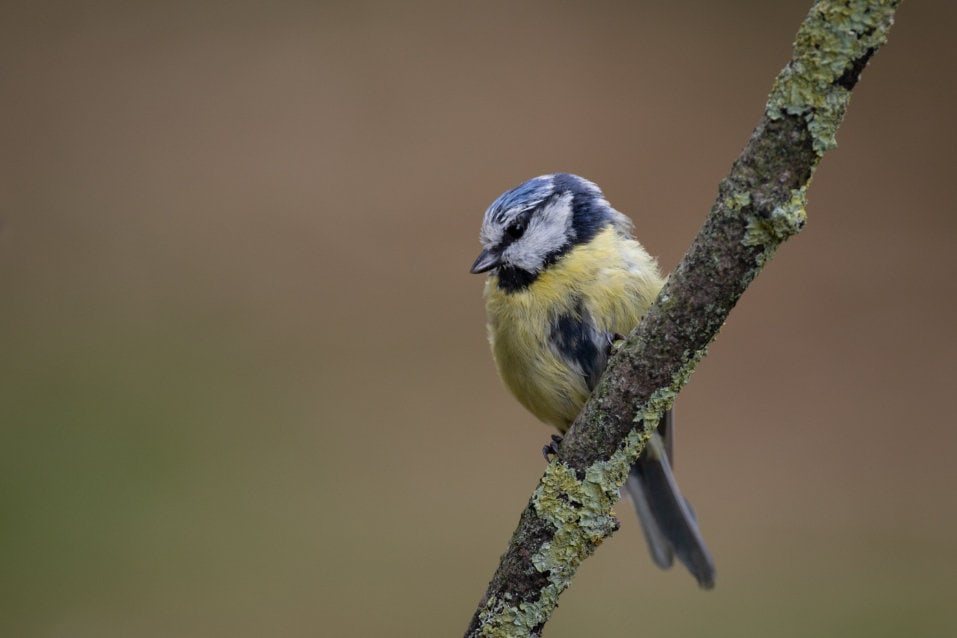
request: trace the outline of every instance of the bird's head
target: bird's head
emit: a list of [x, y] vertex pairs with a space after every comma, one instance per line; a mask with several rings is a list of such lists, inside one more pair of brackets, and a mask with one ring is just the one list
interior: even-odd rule
[[540, 273], [575, 246], [589, 242], [604, 226], [613, 225], [626, 237], [630, 232], [631, 224], [629, 219], [611, 207], [595, 184], [575, 175], [559, 173], [533, 178], [501, 195], [485, 212], [480, 234], [483, 250], [470, 269], [472, 273], [491, 272], [499, 277], [500, 286], [507, 289], [523, 288], [535, 280]]

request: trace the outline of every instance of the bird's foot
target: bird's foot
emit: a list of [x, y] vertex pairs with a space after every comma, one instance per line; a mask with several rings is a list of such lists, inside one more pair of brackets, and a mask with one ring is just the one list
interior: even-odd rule
[[562, 436], [555, 434], [551, 434], [551, 442], [543, 447], [542, 450], [543, 457], [545, 458], [546, 462], [550, 462], [550, 456], [552, 455], [557, 456], [559, 452], [559, 446], [563, 440]]
[[625, 336], [618, 333], [609, 334], [607, 335], [608, 341], [608, 356], [612, 356], [618, 352], [624, 344]]

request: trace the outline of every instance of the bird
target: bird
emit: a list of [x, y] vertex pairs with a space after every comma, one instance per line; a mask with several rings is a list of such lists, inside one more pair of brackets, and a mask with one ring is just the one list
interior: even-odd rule
[[[500, 195], [485, 211], [480, 230], [482, 249], [469, 271], [474, 274], [488, 273], [484, 290], [488, 336], [495, 364], [505, 386], [530, 413], [565, 434], [601, 377], [614, 345], [637, 325], [665, 284], [656, 261], [632, 235], [632, 220], [612, 207], [596, 184], [571, 173], [555, 173], [532, 178]], [[715, 581], [715, 564], [702, 538], [694, 512], [679, 490], [672, 470], [673, 412], [668, 410], [630, 472], [624, 487], [635, 507], [653, 562], [663, 569], [671, 567], [677, 556], [704, 589], [713, 588]]]

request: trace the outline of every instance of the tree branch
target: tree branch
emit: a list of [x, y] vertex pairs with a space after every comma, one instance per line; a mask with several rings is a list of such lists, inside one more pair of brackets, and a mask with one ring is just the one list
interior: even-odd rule
[[520, 519], [510, 543], [466, 632], [466, 636], [538, 636], [554, 609], [560, 594], [569, 586], [579, 564], [619, 527], [612, 510], [621, 486], [651, 433], [695, 368], [740, 296], [783, 241], [800, 231], [805, 223], [806, 188], [823, 153], [835, 146], [835, 133], [845, 114], [851, 91], [874, 52], [884, 43], [900, 0], [821, 0], [815, 3], [797, 34], [791, 59], [775, 80], [763, 117], [722, 184], [706, 222], [652, 307], [613, 358], [594, 392], [563, 440], [558, 458], [549, 464]]

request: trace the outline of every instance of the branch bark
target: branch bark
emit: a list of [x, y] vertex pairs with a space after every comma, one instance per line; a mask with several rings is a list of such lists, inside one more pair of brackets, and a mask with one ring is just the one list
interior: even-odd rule
[[702, 229], [645, 317], [610, 362], [597, 388], [564, 438], [557, 458], [550, 463], [523, 513], [509, 545], [466, 632], [466, 636], [538, 636], [557, 604], [558, 596], [569, 586], [579, 564], [619, 527], [611, 511], [630, 468], [657, 424], [700, 360], [740, 296], [783, 241], [800, 231], [805, 224], [806, 189], [823, 154], [836, 145], [835, 136], [860, 73], [886, 38], [900, 0], [820, 0], [814, 4], [797, 34], [791, 60], [776, 78], [763, 117], [725, 179]]

